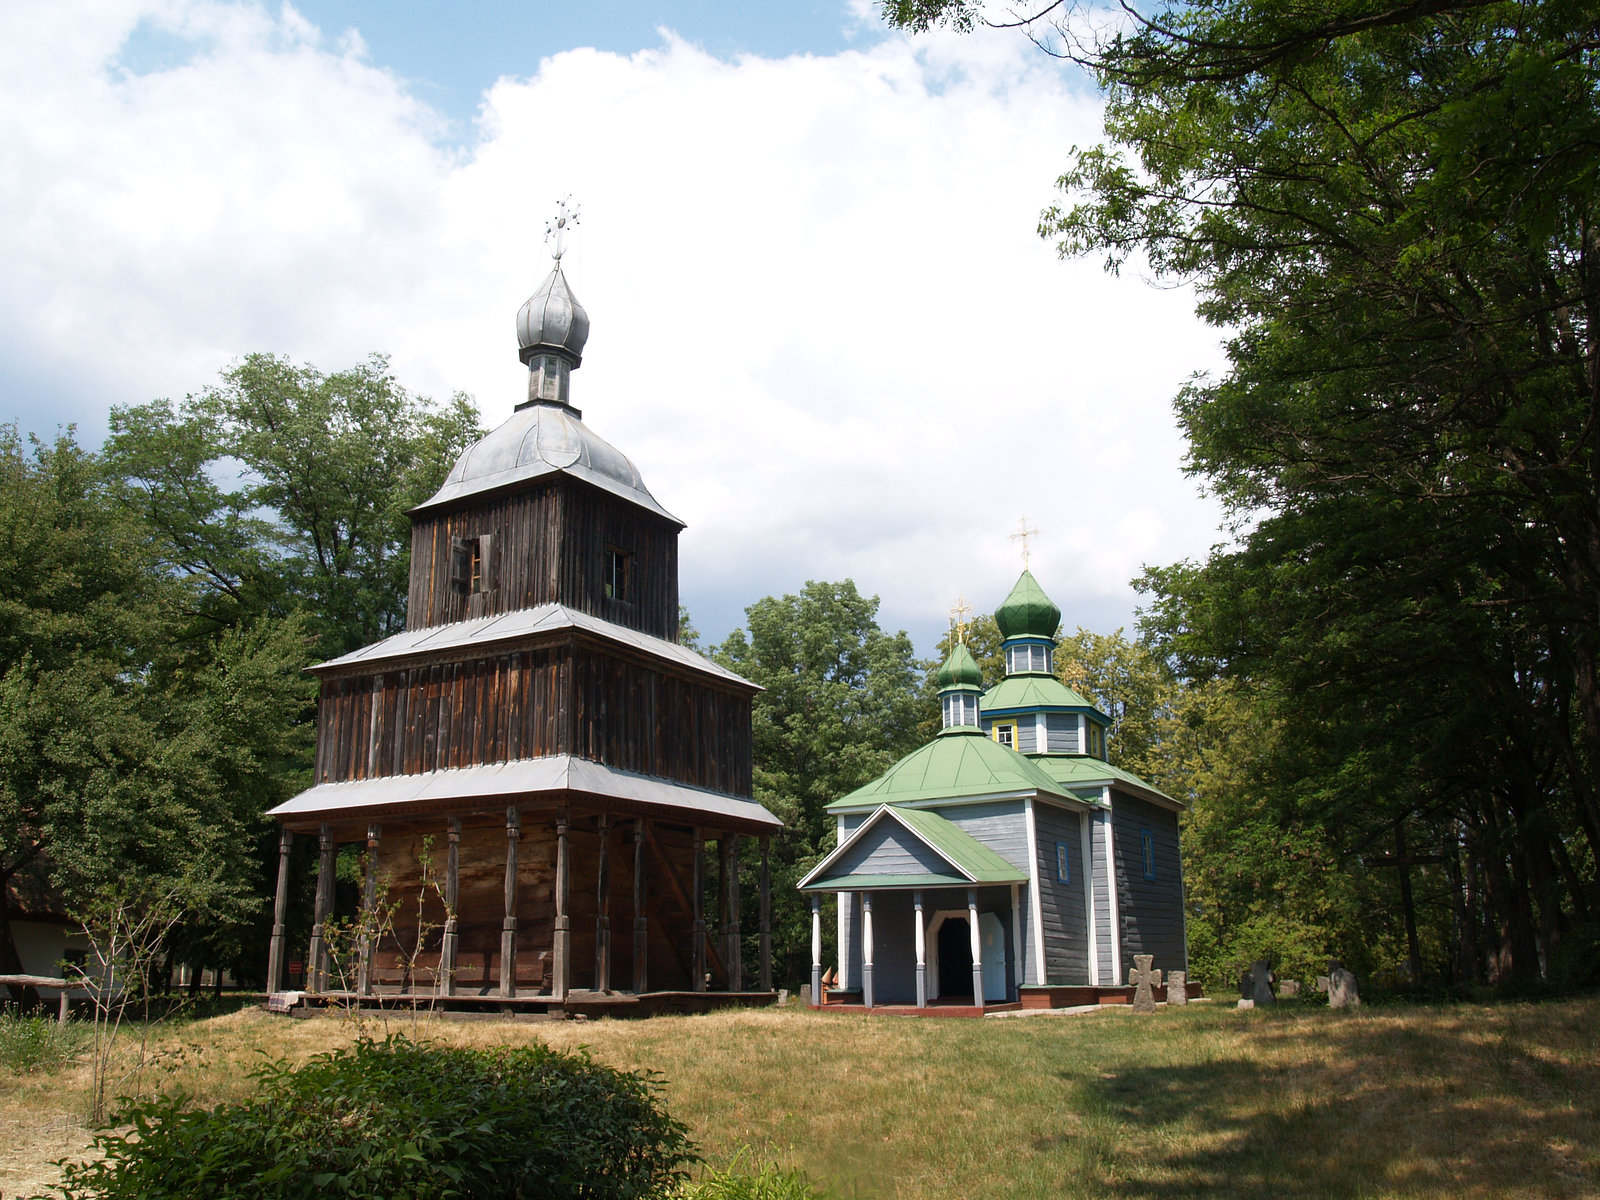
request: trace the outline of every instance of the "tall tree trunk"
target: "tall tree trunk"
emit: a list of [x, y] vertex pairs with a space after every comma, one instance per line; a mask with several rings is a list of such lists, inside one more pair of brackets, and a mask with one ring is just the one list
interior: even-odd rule
[[1411, 867], [1403, 819], [1395, 825], [1395, 843], [1398, 866], [1403, 918], [1407, 940], [1407, 973], [1412, 986], [1420, 984], [1422, 977], [1422, 966], [1411, 879]]

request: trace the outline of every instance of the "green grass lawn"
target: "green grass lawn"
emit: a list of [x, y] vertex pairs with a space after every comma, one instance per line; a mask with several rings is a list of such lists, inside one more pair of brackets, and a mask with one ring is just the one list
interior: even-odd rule
[[[1208, 1004], [1142, 1018], [1120, 1009], [1084, 1015], [975, 1020], [903, 1019], [766, 1011], [649, 1020], [543, 1024], [422, 1022], [421, 1033], [454, 1043], [481, 1045], [538, 1038], [564, 1048], [585, 1045], [603, 1062], [661, 1072], [672, 1112], [687, 1123], [713, 1164], [739, 1155], [800, 1167], [844, 1196], [985, 1198], [1034, 1197], [1282, 1198], [1600, 1196], [1600, 1001], [1368, 1009], [1352, 1015], [1297, 1005], [1250, 1013]], [[172, 1053], [168, 1078], [211, 1100], [238, 1096], [248, 1089], [247, 1067], [262, 1053], [301, 1058], [355, 1034], [345, 1018], [296, 1021], [243, 1012], [170, 1027], [157, 1040]], [[0, 1148], [0, 1191], [10, 1197], [50, 1178], [47, 1161], [72, 1144], [71, 1125], [86, 1101], [87, 1071], [74, 1067], [20, 1075], [0, 1066]]]

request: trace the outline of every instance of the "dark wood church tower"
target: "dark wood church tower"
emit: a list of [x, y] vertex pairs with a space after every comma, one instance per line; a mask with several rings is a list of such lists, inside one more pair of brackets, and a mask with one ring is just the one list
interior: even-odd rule
[[[316, 908], [306, 962], [308, 989], [533, 999], [557, 1005], [631, 986], [634, 993], [745, 989], [740, 950], [737, 841], [741, 835], [762, 839], [760, 991], [770, 989], [766, 839], [780, 823], [751, 797], [751, 684], [678, 644], [678, 520], [656, 502], [630, 460], [587, 428], [569, 396], [588, 331], [588, 317], [571, 292], [558, 259], [551, 274], [518, 314], [520, 353], [530, 372], [528, 397], [507, 421], [463, 453], [438, 493], [414, 510], [407, 630], [313, 669], [321, 681], [315, 786], [272, 811], [283, 829], [268, 990], [284, 987], [289, 849], [297, 832], [321, 839]], [[340, 962], [323, 934], [333, 913], [335, 847], [348, 841], [366, 845], [365, 910], [387, 889], [393, 919]], [[705, 855], [710, 839], [720, 860], [718, 920], [707, 920]], [[631, 938], [611, 935], [620, 910], [631, 916]]]

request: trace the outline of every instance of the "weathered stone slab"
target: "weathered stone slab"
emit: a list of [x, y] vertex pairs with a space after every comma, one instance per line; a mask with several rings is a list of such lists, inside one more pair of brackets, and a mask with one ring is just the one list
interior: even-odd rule
[[1186, 971], [1180, 970], [1175, 970], [1167, 972], [1167, 980], [1166, 1003], [1170, 1005], [1187, 1005], [1187, 988]]
[[1253, 1009], [1255, 1005], [1254, 999], [1241, 998], [1237, 1003], [1236, 1007], [1241, 1010], [1246, 1009]]
[[1328, 968], [1328, 992], [1330, 1008], [1354, 1008], [1360, 1006], [1359, 986], [1355, 975], [1346, 969], [1340, 960], [1329, 959]]
[[1273, 984], [1275, 978], [1269, 962], [1265, 959], [1254, 962], [1248, 974], [1249, 990], [1244, 997], [1253, 1000], [1256, 1007], [1272, 1005], [1276, 1000]]
[[1285, 980], [1278, 983], [1278, 997], [1285, 999], [1299, 998], [1300, 990], [1300, 983], [1295, 980]]
[[1134, 1013], [1153, 1013], [1156, 1009], [1153, 990], [1161, 981], [1161, 971], [1152, 969], [1153, 955], [1134, 955], [1135, 968], [1130, 973], [1129, 979], [1135, 990], [1132, 1006]]
[[802, 985], [800, 994], [802, 1005], [808, 1007], [812, 1005], [811, 985], [808, 983]]
[[789, 993], [787, 989], [779, 989], [777, 996], [776, 1003], [778, 1007], [786, 1007], [789, 1002]]

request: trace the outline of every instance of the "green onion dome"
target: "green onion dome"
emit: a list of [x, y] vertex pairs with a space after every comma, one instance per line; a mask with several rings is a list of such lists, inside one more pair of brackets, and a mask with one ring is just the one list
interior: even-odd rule
[[1003, 638], [1030, 637], [1054, 639], [1061, 620], [1061, 611], [1046, 595], [1029, 571], [1025, 569], [1010, 593], [994, 615]]
[[936, 681], [941, 691], [956, 688], [982, 690], [982, 671], [965, 644], [958, 642], [936, 673]]

